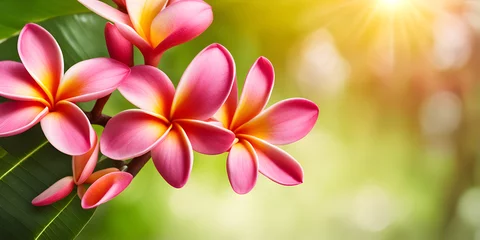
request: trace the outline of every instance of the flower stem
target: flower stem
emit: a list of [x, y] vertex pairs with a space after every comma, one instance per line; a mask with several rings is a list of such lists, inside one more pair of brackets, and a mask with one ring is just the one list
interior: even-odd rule
[[127, 165], [127, 172], [128, 172], [134, 176], [136, 176], [138, 173], [144, 166], [147, 163], [151, 156], [150, 152], [135, 158], [131, 160], [132, 161], [128, 164]]
[[100, 125], [104, 127], [105, 127], [107, 123], [111, 118], [110, 116], [103, 114], [102, 113], [103, 110], [105, 106], [111, 95], [112, 94], [110, 94], [106, 96], [97, 100], [93, 108], [90, 112], [85, 112], [85, 113], [91, 124]]

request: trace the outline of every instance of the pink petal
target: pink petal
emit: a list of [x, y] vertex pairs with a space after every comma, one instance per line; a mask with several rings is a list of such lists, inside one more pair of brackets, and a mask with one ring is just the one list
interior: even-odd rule
[[134, 64], [134, 57], [133, 46], [131, 42], [124, 38], [122, 34], [121, 34], [116, 26], [108, 22], [105, 27], [105, 31], [104, 31], [106, 42], [107, 47], [110, 57], [125, 64], [131, 68]]
[[287, 153], [279, 148], [264, 141], [260, 139], [253, 137], [248, 137], [247, 141], [248, 140], [252, 145], [257, 155], [258, 159], [259, 170], [262, 174], [266, 176], [275, 182], [283, 185], [290, 186], [301, 184], [303, 181], [303, 170], [299, 163], [291, 156]]
[[138, 47], [139, 49], [144, 55], [148, 53], [153, 52], [154, 49], [151, 47], [150, 43], [139, 35], [132, 27], [127, 24], [125, 24], [117, 22], [115, 25], [123, 36], [125, 38], [129, 41], [134, 45]]
[[206, 3], [202, 1], [192, 0], [183, 0], [170, 5], [157, 15], [153, 21], [151, 27], [151, 42], [153, 47], [156, 47], [155, 51], [159, 54], [168, 49], [191, 40], [195, 38], [205, 31], [211, 24], [213, 20], [213, 15], [211, 7]]
[[237, 107], [238, 91], [237, 83], [236, 79], [235, 79], [230, 93], [224, 104], [222, 106], [215, 114], [213, 118], [222, 123], [223, 127], [228, 128], [230, 127], [234, 115]]
[[228, 150], [232, 145], [235, 139], [235, 135], [231, 131], [213, 124], [197, 120], [177, 120], [176, 123], [178, 123], [185, 132], [192, 146], [193, 150], [203, 154], [213, 155], [220, 154]]
[[130, 20], [127, 14], [124, 13], [99, 0], [77, 0], [83, 5], [90, 10], [104, 18], [115, 23], [121, 23], [129, 25], [130, 24]]
[[26, 131], [38, 123], [48, 112], [48, 108], [42, 104], [37, 102], [11, 101], [13, 102], [7, 102], [0, 104], [0, 137], [6, 137], [11, 136], [22, 133]]
[[126, 5], [125, 0], [113, 0], [114, 3], [117, 4], [118, 8], [122, 9], [126, 11]]
[[133, 67], [131, 73], [127, 79], [120, 85], [119, 90], [126, 99], [141, 109], [159, 114], [165, 117], [169, 116], [171, 106], [175, 92], [174, 86], [166, 74], [157, 68], [151, 66], [144, 65]]
[[55, 95], [61, 79], [63, 75], [63, 58], [61, 50], [58, 44], [52, 35], [42, 27], [31, 23], [24, 26], [19, 36], [18, 43], [18, 51], [21, 60], [27, 70], [49, 97], [52, 101]]
[[0, 61], [0, 75], [2, 79], [0, 82], [0, 96], [10, 99], [15, 100], [31, 101], [32, 100], [41, 102], [48, 106], [48, 97], [41, 88], [31, 76], [22, 64], [17, 62], [9, 61]]
[[111, 168], [103, 169], [95, 172], [89, 176], [85, 183], [91, 184], [93, 183], [103, 176], [107, 174], [112, 172], [116, 172], [121, 171], [118, 169], [113, 167]]
[[168, 134], [165, 139], [152, 149], [152, 159], [157, 170], [170, 185], [176, 188], [182, 188], [186, 183], [192, 170], [193, 160], [193, 151], [190, 143], [183, 129], [175, 124], [173, 128]]
[[101, 152], [110, 158], [118, 160], [125, 160], [142, 155], [150, 151], [162, 138], [169, 130], [169, 126], [166, 122], [147, 112], [142, 110], [127, 110], [113, 117], [107, 124], [101, 137]]
[[167, 0], [126, 0], [126, 5], [130, 19], [134, 28], [140, 36], [145, 39], [150, 39], [150, 27], [154, 18], [159, 14], [161, 10], [165, 7]]
[[81, 202], [82, 208], [87, 209], [94, 208], [112, 199], [118, 195], [124, 190], [126, 189], [133, 179], [133, 177], [130, 173], [124, 172], [113, 172], [107, 174], [100, 178], [91, 185], [87, 190], [83, 196]]
[[129, 74], [130, 70], [128, 66], [116, 60], [108, 58], [96, 58], [77, 63], [68, 70], [65, 75], [60, 84], [59, 90], [56, 97], [57, 101], [64, 100], [72, 102], [84, 102], [98, 99], [112, 93]]
[[68, 176], [61, 179], [55, 183], [35, 198], [32, 201], [32, 205], [37, 206], [42, 206], [49, 205], [62, 199], [69, 195], [73, 189], [75, 185], [72, 177]]
[[310, 132], [317, 120], [319, 112], [319, 110], [315, 103], [305, 99], [295, 98], [292, 99], [284, 100], [272, 106], [250, 121], [236, 130], [236, 134], [243, 134], [255, 136], [273, 144], [288, 144], [297, 141], [305, 136]]
[[82, 199], [87, 189], [85, 184], [80, 184], [82, 185], [77, 185], [77, 196], [81, 199]]
[[235, 129], [258, 115], [263, 109], [269, 100], [274, 84], [274, 70], [272, 65], [269, 60], [263, 57], [260, 57], [251, 68], [246, 78], [242, 94], [230, 128]]
[[77, 185], [83, 184], [92, 174], [96, 166], [98, 158], [99, 150], [99, 142], [96, 133], [91, 129], [93, 131], [90, 136], [93, 143], [93, 147], [86, 153], [82, 155], [78, 156], [73, 156], [72, 159], [73, 176], [74, 180]]
[[239, 194], [245, 194], [251, 191], [255, 185], [257, 180], [258, 172], [258, 163], [257, 156], [251, 144], [247, 141], [241, 140], [241, 141], [233, 145], [229, 153], [227, 161], [227, 171], [230, 183], [234, 191]]
[[60, 151], [68, 155], [76, 156], [85, 154], [94, 146], [91, 140], [91, 135], [93, 131], [88, 119], [80, 108], [74, 104], [66, 101], [62, 101], [57, 103], [54, 109], [41, 120], [41, 127], [46, 137], [52, 145]]
[[228, 50], [219, 44], [212, 44], [206, 48], [195, 57], [184, 73], [178, 85], [176, 94], [174, 98], [171, 112], [171, 116], [175, 119], [182, 119], [180, 118], [205, 120], [214, 115], [217, 110], [221, 107], [227, 98], [231, 90], [235, 75], [235, 65], [233, 59]]

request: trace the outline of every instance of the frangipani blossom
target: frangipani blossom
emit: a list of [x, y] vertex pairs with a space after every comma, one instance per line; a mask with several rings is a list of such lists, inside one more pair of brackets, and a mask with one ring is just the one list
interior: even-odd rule
[[[96, 207], [112, 199], [122, 192], [131, 182], [133, 177], [130, 173], [122, 172], [115, 168], [107, 168], [93, 173], [98, 159], [99, 150], [99, 146], [96, 134], [94, 132], [92, 140], [95, 144], [93, 148], [83, 155], [72, 157], [72, 164], [73, 176], [69, 176], [62, 178], [32, 200], [33, 206], [43, 206], [52, 204], [68, 196], [77, 185], [77, 193], [81, 200], [81, 204], [84, 209], [88, 209]], [[91, 184], [89, 187], [85, 184]]]
[[160, 70], [151, 66], [134, 66], [130, 75], [118, 89], [124, 97], [141, 109], [124, 111], [112, 118], [107, 124], [101, 138], [101, 152], [112, 159], [124, 160], [136, 157], [151, 152], [153, 161], [158, 171], [171, 186], [178, 188], [183, 187], [186, 183], [191, 172], [193, 161], [193, 150], [206, 154], [219, 154], [229, 149], [235, 137], [232, 132], [218, 126], [204, 122], [210, 118], [222, 105], [228, 96], [234, 82], [235, 70], [233, 59], [227, 49], [218, 44], [212, 44], [197, 55], [185, 71], [178, 85], [176, 92], [173, 85], [167, 76]]
[[89, 121], [81, 109], [73, 103], [89, 101], [103, 97], [113, 92], [130, 71], [128, 67], [117, 61], [105, 58], [99, 58], [83, 61], [73, 66], [64, 74], [64, 69], [62, 53], [57, 43], [51, 34], [41, 27], [34, 24], [27, 24], [21, 31], [18, 42], [18, 51], [22, 63], [7, 61], [0, 61], [0, 96], [13, 100], [0, 104], [0, 137], [4, 137], [19, 134], [31, 128], [39, 122], [46, 137], [53, 146], [62, 152], [71, 155], [83, 155], [95, 145], [91, 140], [93, 131]]
[[319, 109], [314, 103], [308, 100], [297, 98], [284, 100], [264, 110], [270, 96], [274, 83], [274, 69], [268, 59], [262, 57], [257, 60], [248, 73], [240, 100], [237, 103], [237, 87], [235, 83], [230, 95], [220, 110], [215, 114], [214, 118], [221, 122], [225, 128], [230, 129], [236, 136], [237, 140], [230, 149], [227, 161], [227, 171], [231, 185], [235, 192], [242, 194], [248, 193], [255, 185], [259, 171], [272, 180], [283, 185], [296, 185], [303, 182], [303, 171], [299, 163], [290, 155], [272, 144], [280, 145], [292, 143], [306, 136], [313, 127], [318, 117]]
[[124, 5], [128, 13], [125, 13], [110, 6], [98, 0], [79, 0], [80, 3], [99, 15], [114, 23], [125, 38], [138, 47], [144, 56], [146, 64], [154, 66], [158, 65], [162, 54], [168, 49], [191, 40], [197, 37], [209, 27], [213, 20], [213, 14], [210, 6], [202, 0], [185, 0], [175, 1], [167, 6], [168, 0], [134, 0], [116, 1], [121, 10]]

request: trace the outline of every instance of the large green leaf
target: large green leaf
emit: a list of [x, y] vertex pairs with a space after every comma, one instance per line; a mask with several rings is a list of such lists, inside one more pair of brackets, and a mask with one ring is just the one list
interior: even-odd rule
[[[93, 215], [94, 210], [85, 210], [81, 208], [79, 199], [74, 192], [64, 199], [50, 206], [40, 207], [31, 206], [31, 200], [48, 187], [61, 178], [72, 174], [71, 163], [71, 157], [63, 154], [58, 151], [47, 142], [39, 126], [32, 129], [20, 135], [6, 138], [0, 138], [0, 239], [72, 239], [81, 231]], [[52, 33], [59, 43], [62, 49], [65, 61], [66, 69], [79, 61], [95, 57], [107, 56], [107, 52], [103, 38], [103, 28], [105, 24], [104, 20], [92, 14], [83, 14], [54, 18], [40, 24]], [[0, 44], [0, 59], [19, 60], [16, 47], [17, 37], [13, 37]]]
[[63, 15], [67, 15], [87, 11], [84, 7], [75, 0], [2, 0], [0, 4], [0, 40], [7, 38], [18, 32], [27, 22], [37, 22]]

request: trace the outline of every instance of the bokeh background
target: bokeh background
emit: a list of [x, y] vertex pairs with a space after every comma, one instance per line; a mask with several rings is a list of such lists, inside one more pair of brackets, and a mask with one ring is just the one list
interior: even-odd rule
[[[199, 51], [212, 42], [219, 42], [230, 50], [236, 61], [239, 82], [242, 86], [247, 71], [259, 56], [265, 56], [273, 62], [276, 72], [276, 83], [269, 105], [286, 98], [305, 97], [317, 103], [321, 110], [318, 122], [312, 132], [305, 138], [284, 148], [301, 163], [305, 171], [305, 183], [295, 187], [282, 187], [261, 176], [253, 191], [243, 196], [235, 194], [230, 188], [226, 173], [226, 155], [208, 156], [196, 154], [192, 177], [183, 189], [172, 189], [155, 170], [150, 161], [128, 189], [117, 198], [99, 208], [78, 239], [361, 239], [480, 239], [480, 76], [480, 0], [206, 0], [212, 5], [215, 19], [211, 27], [197, 39], [168, 51], [159, 66], [176, 83], [187, 65]], [[105, 110], [111, 115], [131, 106], [116, 92]]]

